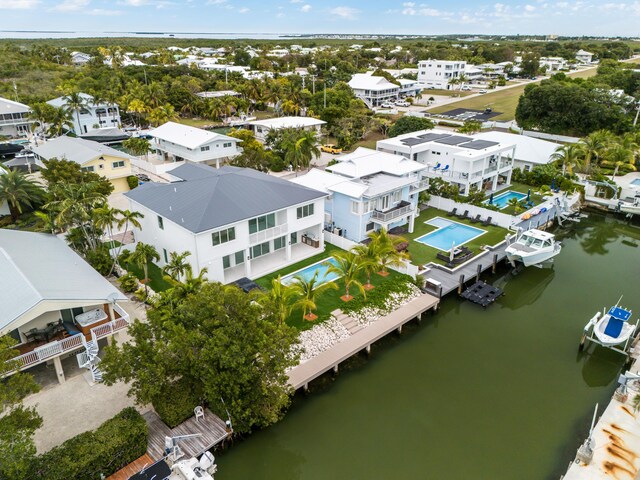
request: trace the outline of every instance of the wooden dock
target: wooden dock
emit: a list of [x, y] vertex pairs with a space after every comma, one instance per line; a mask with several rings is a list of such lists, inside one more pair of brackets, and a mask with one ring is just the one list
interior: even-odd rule
[[128, 480], [132, 476], [141, 471], [145, 466], [149, 466], [155, 462], [148, 454], [146, 454], [126, 466], [122, 469], [110, 476], [105, 479], [108, 480]]
[[420, 316], [429, 309], [436, 309], [439, 302], [438, 298], [428, 294], [424, 294], [402, 306], [396, 310], [363, 329], [356, 331], [353, 335], [305, 362], [289, 370], [289, 383], [294, 389], [307, 388], [309, 382], [332, 369], [337, 372], [339, 364], [364, 349], [368, 351], [373, 343], [395, 330], [401, 331], [403, 325], [415, 318]]
[[197, 457], [225, 439], [231, 434], [227, 432], [225, 422], [215, 415], [210, 410], [205, 409], [204, 419], [196, 420], [194, 416], [171, 430], [154, 411], [149, 411], [143, 415], [148, 425], [149, 433], [147, 453], [155, 461], [163, 458], [165, 451], [165, 437], [173, 437], [201, 433], [200, 437], [186, 439], [179, 442], [179, 446], [186, 458]]

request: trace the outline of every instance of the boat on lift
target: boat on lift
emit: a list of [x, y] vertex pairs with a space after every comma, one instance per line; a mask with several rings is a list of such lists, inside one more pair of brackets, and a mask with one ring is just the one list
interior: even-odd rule
[[636, 196], [633, 202], [629, 202], [619, 201], [618, 206], [618, 210], [625, 213], [632, 215], [640, 215], [640, 197]]
[[539, 266], [543, 263], [551, 260], [561, 252], [561, 243], [555, 240], [555, 236], [553, 234], [536, 229], [531, 229], [523, 232], [521, 230], [516, 236], [515, 240], [511, 240], [505, 251], [507, 258], [515, 269], [517, 263], [522, 263], [525, 267], [532, 266]]
[[145, 467], [139, 472], [128, 479], [131, 480], [214, 480], [213, 474], [217, 472], [217, 467], [214, 455], [207, 451], [202, 456], [199, 460], [195, 458], [184, 459], [176, 462], [170, 467], [167, 462], [169, 458], [164, 458], [153, 464]]
[[638, 327], [638, 321], [634, 324], [629, 322], [632, 315], [632, 310], [619, 306], [622, 296], [618, 303], [610, 308], [608, 311], [598, 312], [591, 318], [584, 328], [580, 344], [580, 350], [582, 350], [587, 342], [592, 342], [626, 355], [632, 340]]

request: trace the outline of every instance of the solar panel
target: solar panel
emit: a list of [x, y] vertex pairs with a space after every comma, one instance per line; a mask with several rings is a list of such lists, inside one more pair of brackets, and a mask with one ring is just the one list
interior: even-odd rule
[[420, 138], [407, 138], [400, 141], [405, 144], [407, 146], [412, 146], [428, 142], [429, 140], [422, 139]]
[[453, 135], [455, 136], [450, 136], [435, 141], [438, 143], [449, 145], [458, 145], [462, 143], [468, 142], [472, 140], [470, 137], [457, 136]]
[[476, 150], [479, 150], [498, 145], [500, 143], [491, 141], [483, 140], [474, 140], [472, 141], [459, 146]]
[[448, 134], [432, 133], [427, 133], [425, 134], [419, 135], [418, 138], [424, 139], [427, 141], [433, 141], [444, 138], [452, 136], [453, 135]]

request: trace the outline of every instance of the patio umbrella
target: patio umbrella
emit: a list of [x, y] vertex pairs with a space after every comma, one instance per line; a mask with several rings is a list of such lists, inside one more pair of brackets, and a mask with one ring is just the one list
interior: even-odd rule
[[494, 195], [495, 194], [491, 193], [488, 202], [489, 205], [493, 205], [493, 201]]
[[528, 189], [527, 197], [526, 198], [526, 202], [530, 202], [531, 198], [530, 199], [531, 195], [531, 191], [532, 190]]
[[551, 184], [551, 190], [554, 191], [555, 189], [555, 178], [553, 178]]
[[452, 244], [451, 251], [450, 249], [449, 261], [453, 263], [455, 246], [455, 241], [453, 241]]

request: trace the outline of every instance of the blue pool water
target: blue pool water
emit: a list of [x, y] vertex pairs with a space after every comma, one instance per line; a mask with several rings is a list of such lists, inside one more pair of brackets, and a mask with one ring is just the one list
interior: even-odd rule
[[634, 179], [631, 183], [631, 185], [638, 186], [640, 186], [640, 178], [636, 178], [638, 179]]
[[340, 276], [334, 272], [328, 272], [328, 265], [323, 264], [327, 262], [336, 266], [337, 262], [334, 257], [329, 257], [325, 259], [294, 272], [285, 276], [281, 280], [281, 284], [288, 285], [294, 282], [294, 276], [300, 276], [306, 280], [310, 280], [316, 272], [318, 273], [317, 282], [318, 285], [337, 279]]
[[[520, 200], [526, 199], [527, 195], [523, 193], [512, 191], [508, 191], [494, 197], [492, 204], [498, 208], [501, 209], [505, 208], [508, 204], [509, 200], [513, 198]], [[486, 200], [484, 203], [488, 204], [490, 200]]]
[[454, 243], [456, 247], [460, 246], [469, 241], [485, 233], [485, 230], [473, 227], [449, 220], [439, 217], [437, 217], [425, 223], [438, 227], [437, 231], [431, 232], [416, 239], [416, 241], [440, 250], [449, 251]]

